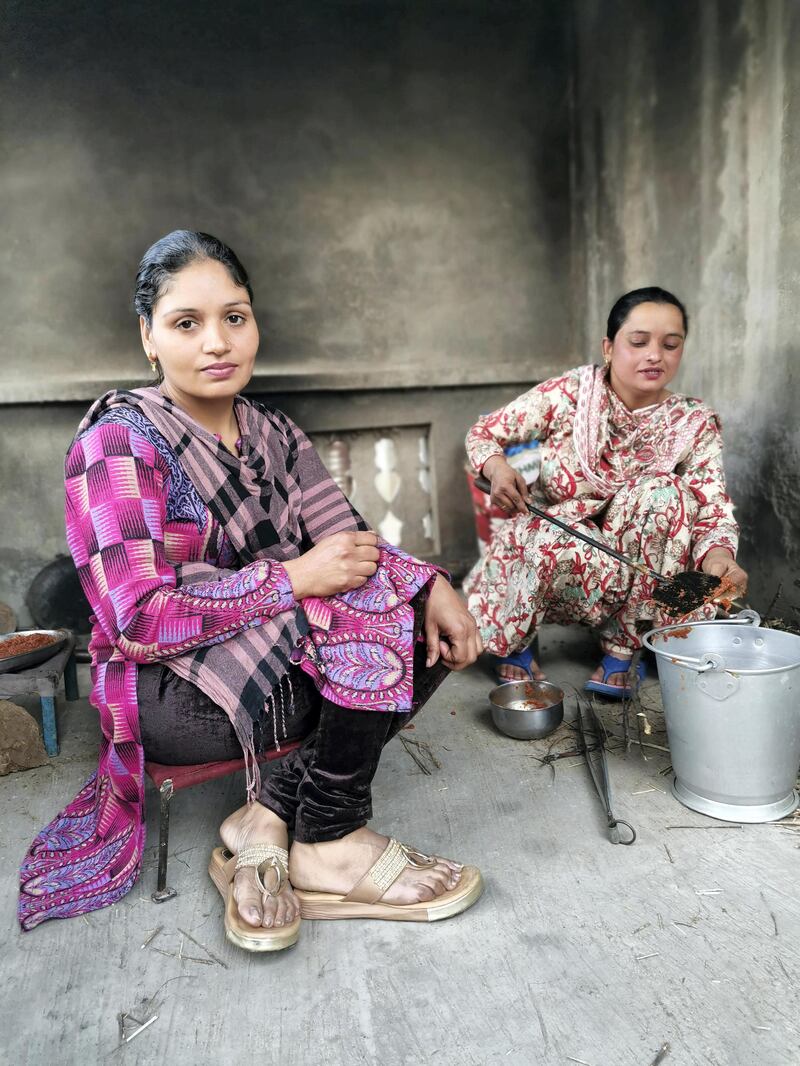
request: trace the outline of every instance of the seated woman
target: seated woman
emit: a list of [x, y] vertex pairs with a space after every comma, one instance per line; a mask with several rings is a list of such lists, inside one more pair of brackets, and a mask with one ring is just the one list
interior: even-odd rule
[[[667, 387], [680, 367], [688, 325], [686, 310], [675, 296], [655, 286], [626, 293], [612, 306], [603, 343], [604, 367], [584, 366], [538, 385], [506, 406], [480, 419], [467, 435], [467, 452], [473, 468], [491, 481], [493, 503], [509, 514], [464, 585], [485, 647], [496, 656], [500, 681], [544, 677], [529, 648], [541, 622], [585, 623], [599, 630], [604, 656], [586, 688], [617, 698], [631, 693], [627, 675], [634, 650], [640, 646], [638, 631], [671, 621], [652, 601], [653, 581], [527, 512], [528, 486], [504, 459], [505, 446], [535, 438], [541, 442], [541, 470], [533, 501], [568, 523], [583, 525], [591, 535], [666, 576], [694, 568], [726, 579], [743, 592], [748, 578], [736, 561], [738, 530], [725, 486], [719, 421], [714, 412], [698, 400], [670, 392]], [[716, 608], [709, 604], [691, 617], [712, 617]]]
[[[19, 915], [24, 928], [109, 905], [129, 891], [140, 873], [144, 843], [144, 759], [186, 765], [245, 756], [249, 803], [224, 820], [208, 872], [226, 900], [225, 927], [230, 940], [247, 950], [278, 950], [297, 940], [301, 917], [367, 917], [428, 922], [463, 911], [480, 896], [480, 871], [409, 848], [366, 827], [371, 814], [371, 786], [383, 745], [410, 720], [449, 672], [472, 664], [480, 650], [475, 624], [442, 573], [378, 539], [332, 481], [305, 434], [281, 412], [239, 396], [252, 375], [259, 337], [247, 274], [231, 249], [207, 234], [177, 230], [151, 246], [140, 264], [135, 298], [143, 345], [160, 385], [102, 396], [83, 419], [66, 459], [66, 518], [69, 547], [94, 614], [91, 644], [94, 704], [100, 712], [103, 738], [98, 769], [71, 804], [37, 836], [23, 863]], [[302, 740], [261, 779], [256, 755]]]

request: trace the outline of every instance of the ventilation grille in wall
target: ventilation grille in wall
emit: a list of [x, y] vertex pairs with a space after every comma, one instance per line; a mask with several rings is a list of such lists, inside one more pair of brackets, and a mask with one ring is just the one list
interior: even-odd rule
[[386, 539], [412, 554], [423, 557], [440, 552], [438, 524], [435, 511], [429, 452], [430, 425], [367, 429], [348, 432], [314, 433], [310, 436], [333, 478], [368, 522]]

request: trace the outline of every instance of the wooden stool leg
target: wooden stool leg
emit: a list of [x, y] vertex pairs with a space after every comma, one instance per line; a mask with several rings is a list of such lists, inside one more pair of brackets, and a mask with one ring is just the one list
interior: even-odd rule
[[79, 692], [77, 676], [76, 660], [73, 652], [70, 656], [67, 662], [64, 673], [65, 694], [68, 701], [74, 701], [79, 699]]
[[43, 739], [46, 752], [50, 756], [56, 756], [59, 752], [55, 706], [54, 696], [40, 696], [42, 715]]
[[151, 896], [152, 900], [157, 903], [164, 902], [176, 896], [177, 892], [166, 885], [169, 835], [170, 802], [173, 794], [173, 783], [171, 779], [166, 779], [160, 787], [160, 820], [157, 889]]

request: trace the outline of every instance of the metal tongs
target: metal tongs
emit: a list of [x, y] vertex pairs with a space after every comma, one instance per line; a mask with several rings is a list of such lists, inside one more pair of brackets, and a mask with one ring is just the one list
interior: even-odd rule
[[[632, 845], [636, 839], [636, 830], [626, 821], [615, 818], [612, 808], [612, 795], [605, 750], [606, 733], [592, 705], [578, 698], [578, 714], [576, 722], [584, 755], [595, 786], [604, 808], [612, 844]], [[618, 826], [624, 826], [630, 833], [630, 839], [622, 839]]]
[[[720, 586], [720, 578], [698, 571], [683, 572], [668, 578], [646, 565], [623, 554], [607, 544], [568, 524], [551, 514], [526, 501], [527, 510], [533, 515], [548, 522], [651, 579], [655, 584], [653, 599], [661, 605], [674, 611], [679, 608], [679, 614], [686, 614], [700, 607], [711, 593]], [[476, 475], [474, 479], [476, 487], [487, 494], [491, 494], [491, 484], [483, 475]]]

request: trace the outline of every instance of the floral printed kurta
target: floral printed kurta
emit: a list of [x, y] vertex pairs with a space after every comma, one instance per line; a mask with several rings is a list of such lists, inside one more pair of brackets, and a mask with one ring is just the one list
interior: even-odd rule
[[[467, 453], [476, 472], [507, 446], [535, 439], [541, 442], [541, 473], [533, 492], [535, 502], [566, 522], [585, 525], [587, 533], [666, 575], [697, 567], [712, 547], [724, 547], [735, 556], [739, 533], [725, 485], [719, 420], [713, 411], [697, 400], [675, 394], [659, 404], [631, 413], [608, 385], [604, 371], [590, 365], [539, 384], [504, 407], [480, 419], [467, 435]], [[626, 656], [639, 645], [636, 622], [664, 623], [670, 620], [652, 602], [653, 581], [536, 517], [521, 515], [505, 521], [494, 537], [488, 551], [464, 582], [470, 608], [487, 649], [503, 656], [528, 645], [541, 621], [586, 623], [599, 628], [605, 651]]]

